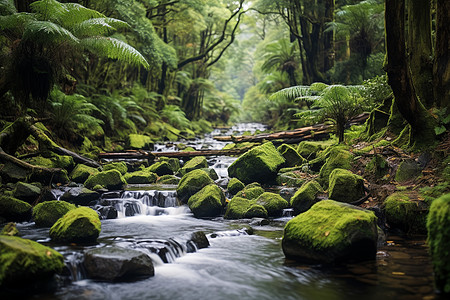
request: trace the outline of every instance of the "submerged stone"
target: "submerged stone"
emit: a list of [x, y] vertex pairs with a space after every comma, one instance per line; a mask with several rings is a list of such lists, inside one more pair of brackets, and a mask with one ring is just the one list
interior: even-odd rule
[[67, 212], [76, 208], [76, 206], [70, 203], [63, 201], [53, 200], [55, 201], [49, 201], [37, 204], [33, 209], [32, 215], [35, 222], [36, 226], [41, 227], [50, 227], [54, 225], [57, 220], [64, 216]]
[[112, 246], [114, 247], [105, 247], [92, 249], [87, 251], [84, 256], [84, 260], [83, 264], [87, 272], [89, 278], [98, 279], [109, 281], [125, 281], [136, 280], [149, 277], [154, 276], [154, 267], [151, 258], [144, 253], [137, 250], [121, 248]]
[[201, 189], [201, 190], [189, 198], [188, 205], [195, 217], [199, 218], [206, 217], [214, 217], [219, 215], [222, 211], [223, 206], [225, 203], [225, 196], [221, 188], [214, 184], [210, 184]]
[[450, 244], [450, 194], [446, 194], [433, 201], [431, 205], [427, 220], [428, 238], [428, 243], [430, 248], [430, 252], [433, 265], [435, 287], [445, 295], [450, 295], [450, 258], [449, 254]]
[[18, 222], [27, 221], [31, 219], [31, 214], [32, 206], [28, 203], [10, 196], [0, 196], [0, 220], [2, 217], [5, 221]]
[[125, 184], [126, 186], [126, 181], [118, 170], [112, 169], [113, 170], [104, 171], [97, 174], [89, 177], [84, 184], [86, 188], [95, 190], [95, 186], [99, 185], [109, 190], [122, 189]]
[[204, 170], [193, 170], [182, 177], [177, 188], [177, 195], [180, 200], [185, 204], [189, 198], [193, 195], [199, 191], [204, 187], [214, 182], [213, 181]]
[[277, 172], [285, 162], [285, 160], [270, 141], [260, 146], [254, 148], [242, 155], [228, 167], [228, 173], [230, 177], [236, 177], [244, 183], [250, 183], [255, 181], [261, 183], [270, 182], [274, 180], [277, 174]]
[[95, 243], [101, 231], [101, 223], [97, 212], [87, 207], [79, 207], [68, 212], [53, 225], [50, 229], [50, 237], [56, 242], [79, 243]]
[[273, 217], [278, 217], [282, 215], [283, 209], [287, 208], [290, 204], [283, 198], [278, 194], [273, 193], [269, 192], [265, 192], [259, 196], [256, 200], [256, 204], [262, 205], [265, 209], [267, 212], [268, 216]]
[[317, 197], [319, 193], [323, 193], [324, 192], [322, 188], [318, 182], [314, 180], [311, 180], [301, 186], [290, 199], [290, 203], [294, 210], [294, 214], [297, 215], [304, 212], [308, 210], [316, 203], [320, 201]]
[[353, 202], [360, 199], [365, 196], [364, 185], [364, 181], [362, 177], [358, 175], [354, 174], [350, 171], [343, 169], [336, 168], [332, 171], [330, 175], [329, 184], [329, 198], [337, 201], [349, 203]]
[[282, 248], [284, 253], [287, 258], [308, 262], [316, 262], [329, 263], [345, 261], [355, 261], [371, 259], [375, 259], [376, 255], [378, 234], [377, 227], [377, 219], [373, 212], [361, 209], [355, 206], [330, 200], [325, 200], [317, 203], [311, 207], [308, 211], [297, 216], [288, 222], [285, 227], [282, 242]]
[[0, 287], [17, 288], [24, 288], [29, 289], [35, 286], [40, 286], [52, 278], [54, 274], [61, 272], [64, 266], [64, 260], [62, 255], [56, 251], [50, 248], [33, 241], [12, 236], [0, 235]]

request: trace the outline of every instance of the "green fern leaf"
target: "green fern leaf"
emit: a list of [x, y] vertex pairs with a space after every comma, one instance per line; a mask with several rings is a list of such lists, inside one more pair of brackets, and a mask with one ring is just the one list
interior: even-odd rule
[[97, 35], [102, 35], [107, 34], [119, 28], [125, 28], [130, 26], [125, 22], [117, 19], [111, 18], [93, 18], [84, 21], [73, 26], [73, 33], [78, 37], [83, 37]]
[[8, 30], [12, 30], [18, 33], [19, 34], [21, 34], [23, 30], [27, 23], [28, 23], [35, 20], [34, 16], [28, 13], [17, 13], [13, 14], [4, 16], [0, 16], [0, 29], [1, 31]]
[[15, 7], [14, 2], [13, 0], [0, 0], [0, 15], [3, 16], [12, 14], [17, 13], [17, 11]]
[[81, 44], [86, 48], [96, 54], [123, 61], [133, 65], [141, 65], [147, 69], [150, 67], [146, 59], [142, 55], [139, 51], [127, 44], [119, 40], [113, 38], [97, 36], [98, 37], [94, 37], [86, 38], [81, 40]]
[[269, 100], [274, 101], [278, 101], [286, 99], [290, 100], [294, 100], [298, 98], [309, 96], [311, 95], [310, 93], [309, 86], [294, 86], [292, 87], [286, 88], [272, 94], [269, 98]]
[[35, 42], [41, 43], [43, 44], [56, 43], [64, 41], [68, 41], [74, 43], [78, 43], [79, 41], [71, 32], [55, 23], [48, 21], [32, 21], [27, 24], [24, 30], [23, 37], [24, 42], [28, 40]]

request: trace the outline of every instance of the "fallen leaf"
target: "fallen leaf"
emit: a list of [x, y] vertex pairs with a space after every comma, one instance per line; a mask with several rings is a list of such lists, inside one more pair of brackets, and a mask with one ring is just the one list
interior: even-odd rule
[[52, 254], [49, 250], [47, 250], [46, 255], [50, 257]]
[[398, 275], [402, 276], [406, 274], [402, 272], [392, 272], [392, 275]]
[[325, 236], [328, 236], [330, 233], [330, 231], [326, 231], [325, 234]]

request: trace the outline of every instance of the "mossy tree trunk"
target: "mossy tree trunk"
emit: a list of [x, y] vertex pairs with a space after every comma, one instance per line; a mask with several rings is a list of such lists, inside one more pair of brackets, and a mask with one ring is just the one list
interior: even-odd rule
[[435, 51], [433, 72], [434, 74], [434, 94], [437, 105], [442, 108], [447, 108], [447, 113], [450, 113], [450, 63], [448, 54], [450, 49], [450, 1], [446, 0], [437, 0], [436, 13], [436, 32]]
[[425, 108], [418, 98], [415, 89], [406, 55], [405, 22], [405, 0], [386, 0], [385, 5], [386, 51], [387, 50], [385, 66], [388, 77], [388, 82], [392, 89], [394, 94], [398, 109], [407, 122], [411, 125], [411, 146], [419, 146], [416, 142], [430, 146], [436, 138], [434, 128], [437, 122]]
[[408, 0], [407, 6], [408, 8], [408, 47], [409, 63], [411, 70], [412, 80], [416, 88], [417, 95], [421, 102], [429, 109], [434, 103], [433, 86], [432, 82], [433, 78], [432, 49], [431, 26], [431, 1], [426, 1]]

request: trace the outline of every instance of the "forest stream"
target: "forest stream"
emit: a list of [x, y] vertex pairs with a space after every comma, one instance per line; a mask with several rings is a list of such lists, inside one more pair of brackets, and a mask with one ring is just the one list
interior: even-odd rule
[[[115, 197], [107, 196], [100, 200], [114, 206], [118, 212], [118, 219], [102, 220], [102, 230], [97, 244], [88, 246], [54, 244], [50, 240], [47, 228], [37, 229], [33, 223], [21, 223], [16, 225], [24, 238], [34, 240], [51, 247], [63, 254], [67, 268], [67, 279], [54, 294], [33, 295], [33, 299], [363, 299], [439, 299], [433, 288], [432, 268], [425, 236], [404, 236], [389, 235], [379, 244], [376, 260], [359, 263], [327, 266], [303, 264], [286, 259], [282, 251], [281, 242], [284, 225], [292, 218], [288, 210], [283, 217], [263, 222], [257, 219], [249, 220], [227, 220], [222, 217], [211, 219], [196, 219], [186, 205], [177, 206], [175, 191], [177, 185], [153, 186], [130, 186]], [[155, 276], [134, 282], [106, 282], [87, 279], [82, 266], [83, 252], [89, 249], [109, 245], [138, 250], [150, 255], [155, 267]], [[227, 180], [227, 167], [236, 159], [231, 157], [208, 158], [208, 165], [215, 169], [221, 180]], [[183, 142], [196, 148], [220, 149], [225, 145], [213, 140], [210, 134], [203, 139]], [[199, 249], [188, 241], [190, 234], [203, 230], [208, 239], [209, 247]], [[234, 132], [263, 129], [261, 124], [239, 124], [230, 129]], [[156, 151], [174, 151], [173, 144], [154, 145]], [[281, 187], [267, 187], [275, 190]]]

